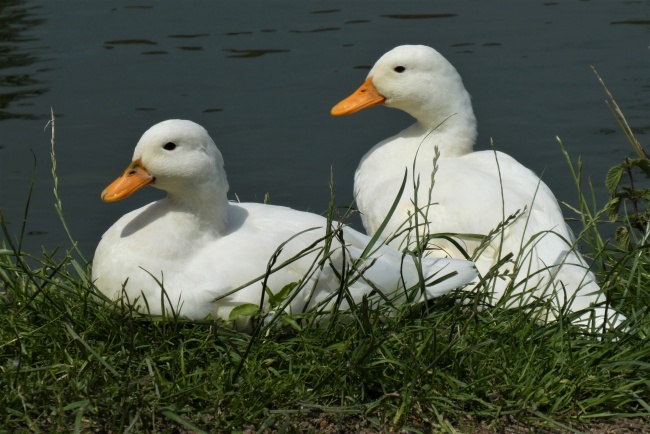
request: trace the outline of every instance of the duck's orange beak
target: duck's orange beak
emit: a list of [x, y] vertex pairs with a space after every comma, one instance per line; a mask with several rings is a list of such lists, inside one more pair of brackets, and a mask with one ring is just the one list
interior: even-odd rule
[[108, 202], [116, 201], [126, 198], [139, 189], [154, 182], [155, 178], [142, 166], [141, 159], [132, 162], [122, 175], [113, 182], [100, 194], [103, 201]]
[[385, 101], [385, 97], [381, 95], [374, 85], [371, 76], [351, 95], [340, 102], [332, 108], [331, 115], [336, 116], [351, 114], [371, 106], [381, 104]]

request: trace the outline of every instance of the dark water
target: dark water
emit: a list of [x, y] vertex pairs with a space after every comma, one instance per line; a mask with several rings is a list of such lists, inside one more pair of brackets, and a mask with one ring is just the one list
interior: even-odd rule
[[120, 215], [163, 195], [159, 190], [147, 189], [122, 202], [103, 204], [98, 195], [130, 162], [132, 151], [141, 134], [152, 124], [168, 118], [187, 118], [206, 126], [225, 156], [231, 189], [243, 201], [261, 201], [268, 192], [272, 203], [321, 213], [327, 207], [332, 173], [337, 204], [351, 203], [353, 174], [359, 159], [373, 144], [412, 123], [407, 115], [387, 108], [374, 108], [346, 118], [330, 118], [329, 109], [363, 82], [368, 68], [384, 52], [403, 43], [427, 44], [439, 50], [458, 68], [472, 96], [479, 124], [479, 149], [486, 149], [493, 138], [495, 146], [541, 174], [560, 199], [575, 204], [575, 191], [555, 136], [560, 135], [572, 156], [581, 155], [599, 197], [605, 198], [603, 181], [606, 170], [632, 151], [603, 102], [606, 97], [589, 66], [593, 65], [606, 81], [642, 142], [646, 144], [650, 125], [649, 1], [640, 1], [382, 1], [230, 1], [155, 2], [145, 0], [117, 1], [0, 1], [1, 39], [0, 51], [0, 206], [14, 234], [19, 232], [35, 159], [38, 163], [24, 246], [28, 251], [69, 245], [54, 210], [49, 158], [50, 132], [45, 128], [52, 107], [56, 115], [56, 146], [60, 195], [70, 228], [89, 258], [101, 235]]

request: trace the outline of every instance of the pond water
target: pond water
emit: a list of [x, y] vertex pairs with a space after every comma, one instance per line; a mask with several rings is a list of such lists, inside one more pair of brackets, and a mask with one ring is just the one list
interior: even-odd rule
[[59, 190], [67, 223], [89, 259], [102, 233], [122, 214], [164, 195], [153, 187], [122, 201], [106, 205], [98, 194], [129, 164], [138, 137], [153, 124], [168, 118], [189, 118], [207, 127], [225, 157], [233, 200], [262, 201], [267, 192], [272, 203], [320, 213], [328, 207], [331, 176], [338, 205], [351, 204], [354, 171], [362, 155], [375, 143], [412, 123], [407, 114], [381, 107], [343, 118], [330, 117], [329, 109], [363, 82], [370, 66], [384, 52], [405, 42], [434, 46], [456, 66], [472, 96], [479, 124], [478, 150], [494, 145], [542, 175], [561, 201], [576, 203], [575, 189], [555, 135], [560, 136], [573, 157], [583, 156], [585, 174], [594, 184], [598, 198], [605, 199], [604, 179], [607, 169], [632, 151], [605, 105], [605, 94], [589, 65], [593, 65], [608, 84], [642, 143], [647, 142], [650, 103], [649, 14], [648, 1], [399, 1], [231, 1], [154, 2], [149, 0], [71, 1], [3, 0], [0, 4], [2, 27], [0, 75], [0, 206], [12, 234], [19, 234], [32, 177], [35, 181], [23, 246], [29, 252], [70, 246], [53, 207], [48, 120], [51, 107], [56, 115], [56, 147]]

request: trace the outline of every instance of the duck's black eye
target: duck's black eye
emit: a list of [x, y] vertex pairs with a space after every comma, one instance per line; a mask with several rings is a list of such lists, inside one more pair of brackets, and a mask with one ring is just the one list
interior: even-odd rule
[[168, 142], [162, 147], [166, 150], [170, 151], [175, 149], [176, 148], [176, 144], [172, 142]]
[[398, 66], [394, 68], [394, 71], [398, 73], [401, 73], [405, 71], [407, 69], [403, 66]]

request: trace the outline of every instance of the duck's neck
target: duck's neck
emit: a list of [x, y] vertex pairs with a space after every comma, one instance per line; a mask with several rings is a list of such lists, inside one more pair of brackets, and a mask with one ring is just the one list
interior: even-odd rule
[[227, 198], [227, 192], [212, 185], [200, 185], [188, 190], [173, 192], [169, 190], [167, 200], [171, 210], [182, 215], [185, 224], [191, 225], [201, 233], [208, 234], [216, 237], [228, 234], [229, 214], [230, 203]]
[[425, 102], [417, 107], [405, 110], [419, 122], [413, 127], [418, 129], [418, 133], [424, 140], [423, 144], [429, 147], [437, 146], [440, 152], [441, 157], [458, 157], [472, 152], [477, 138], [477, 122], [472, 108], [470, 96], [463, 87], [457, 90], [452, 98], [446, 98], [447, 95], [440, 95], [436, 98], [429, 100], [429, 105]]

